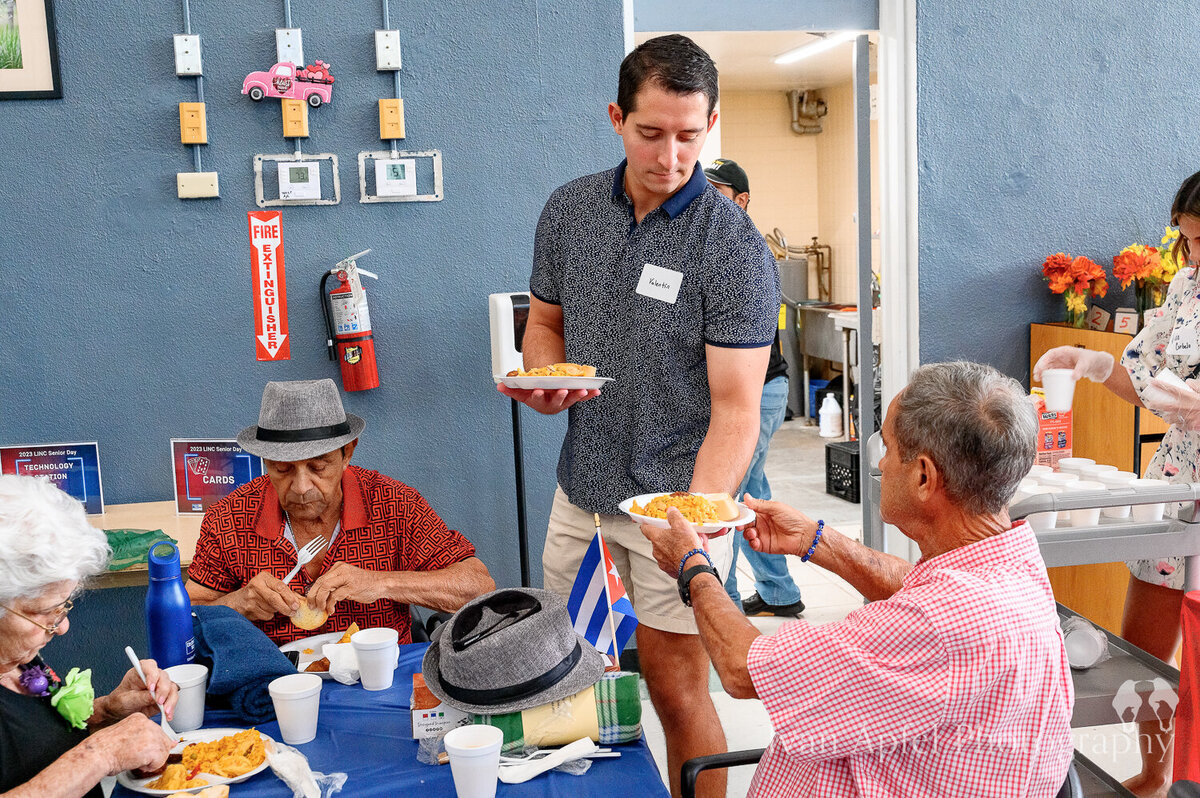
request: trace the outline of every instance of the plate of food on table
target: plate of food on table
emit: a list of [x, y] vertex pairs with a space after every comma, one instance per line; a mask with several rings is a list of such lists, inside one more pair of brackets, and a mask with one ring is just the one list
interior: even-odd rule
[[332, 678], [329, 673], [330, 663], [323, 653], [324, 645], [331, 644], [349, 643], [352, 635], [360, 630], [355, 622], [343, 632], [332, 632], [315, 635], [281, 645], [278, 649], [286, 654], [295, 652], [298, 672], [317, 673], [323, 680]]
[[522, 369], [513, 370], [504, 375], [494, 375], [494, 380], [512, 389], [529, 390], [539, 389], [546, 390], [585, 390], [598, 389], [614, 378], [597, 376], [595, 366], [570, 363], [557, 363], [549, 366], [539, 367], [528, 370]]
[[149, 795], [173, 797], [186, 795], [192, 798], [225, 798], [229, 793], [228, 785], [245, 781], [267, 768], [266, 744], [273, 739], [255, 729], [211, 728], [182, 733], [166, 764], [156, 772], [124, 771], [116, 776], [117, 782], [130, 790]]
[[725, 534], [728, 530], [753, 522], [756, 516], [753, 510], [736, 501], [727, 493], [693, 493], [678, 491], [675, 492], [643, 494], [626, 499], [619, 504], [619, 509], [636, 522], [662, 528], [668, 528], [667, 511], [674, 507], [703, 534], [713, 537]]

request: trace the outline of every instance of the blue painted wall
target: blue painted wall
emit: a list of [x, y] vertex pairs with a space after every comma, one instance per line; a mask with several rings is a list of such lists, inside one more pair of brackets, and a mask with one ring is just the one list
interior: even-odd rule
[[[439, 203], [359, 205], [356, 152], [380, 149], [376, 100], [391, 91], [391, 76], [374, 70], [373, 30], [383, 25], [380, 3], [293, 3], [293, 24], [304, 29], [305, 57], [332, 62], [337, 81], [332, 104], [311, 112], [306, 152], [336, 152], [341, 164], [342, 205], [283, 209], [292, 353], [291, 362], [259, 364], [254, 357], [246, 212], [254, 209], [252, 154], [285, 152], [278, 103], [253, 103], [239, 93], [243, 76], [275, 61], [274, 28], [284, 24], [281, 2], [192, 3], [193, 31], [202, 35], [209, 138], [204, 167], [220, 172], [221, 199], [183, 202], [175, 198], [175, 172], [191, 168], [191, 150], [179, 143], [177, 102], [195, 100], [193, 81], [174, 75], [172, 35], [184, 29], [179, 3], [109, 3], [81, 0], [56, 4], [64, 100], [0, 103], [0, 363], [0, 443], [99, 440], [108, 503], [171, 499], [169, 437], [227, 437], [256, 420], [262, 388], [267, 380], [337, 376], [336, 365], [326, 360], [317, 295], [318, 275], [348, 254], [372, 248], [360, 265], [382, 276], [368, 287], [384, 385], [376, 390], [346, 397], [346, 407], [369, 421], [355, 461], [412, 483], [454, 527], [471, 537], [501, 584], [518, 582], [509, 403], [492, 387], [486, 295], [527, 287], [535, 222], [551, 189], [571, 178], [615, 165], [622, 152], [605, 116], [622, 54], [622, 3], [553, 4], [516, 0], [488, 3], [393, 2], [392, 25], [402, 29], [407, 148], [443, 151], [446, 199]], [[540, 554], [564, 422], [525, 414], [535, 584], [540, 584]]]
[[670, 31], [843, 30], [871, 30], [878, 27], [879, 0], [749, 0], [733, 4], [725, 0], [692, 0], [686, 4], [671, 0], [634, 0], [634, 25], [636, 31]]
[[[1058, 251], [1087, 255], [1111, 272], [1111, 257], [1133, 240], [1158, 244], [1174, 192], [1183, 178], [1200, 168], [1189, 89], [1197, 80], [1194, 33], [1200, 26], [1200, 6], [1181, 2], [1108, 3], [1091, 0], [1068, 4], [1018, 0], [1002, 6], [918, 3], [918, 111], [921, 358], [923, 362], [960, 358], [989, 362], [1017, 378], [1028, 378], [1028, 323], [1062, 320], [1062, 299], [1049, 293], [1039, 271], [1045, 256]], [[1100, 303], [1105, 307], [1132, 306], [1132, 295], [1118, 290]]]

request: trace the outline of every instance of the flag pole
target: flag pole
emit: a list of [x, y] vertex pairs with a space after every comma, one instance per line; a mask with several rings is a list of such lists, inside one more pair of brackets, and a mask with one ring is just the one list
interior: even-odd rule
[[594, 522], [597, 536], [600, 540], [600, 552], [604, 574], [603, 582], [608, 621], [613, 650], [614, 664], [619, 664], [619, 653], [616, 637], [612, 603], [608, 586], [608, 563], [605, 555], [606, 549], [602, 538], [600, 518], [598, 513], [594, 513]]

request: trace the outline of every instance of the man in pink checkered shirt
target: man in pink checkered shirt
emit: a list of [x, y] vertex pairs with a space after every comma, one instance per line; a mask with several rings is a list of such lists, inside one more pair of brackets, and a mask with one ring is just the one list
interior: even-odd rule
[[801, 556], [845, 578], [871, 602], [842, 621], [817, 627], [801, 620], [784, 624], [775, 635], [761, 635], [731, 603], [715, 573], [709, 573], [695, 529], [672, 509], [670, 530], [643, 527], [661, 568], [680, 579], [681, 595], [692, 603], [703, 641], [727, 692], [735, 698], [761, 698], [777, 732], [756, 770], [750, 796], [1047, 797], [1063, 786], [1073, 753], [1069, 727], [1074, 695], [1051, 589], [1034, 535], [1026, 523], [1013, 526], [1005, 508], [1033, 461], [1037, 420], [1020, 385], [989, 367], [970, 363], [945, 363], [921, 367], [890, 407], [883, 428], [881, 516], [918, 544], [923, 554], [917, 565], [868, 548], [780, 503], [745, 500], [759, 517], [744, 533], [754, 550]]

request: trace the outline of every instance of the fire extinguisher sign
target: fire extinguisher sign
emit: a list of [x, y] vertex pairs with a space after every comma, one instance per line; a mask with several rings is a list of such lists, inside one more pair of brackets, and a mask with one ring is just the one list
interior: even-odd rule
[[254, 297], [255, 341], [257, 360], [262, 361], [290, 360], [290, 345], [288, 338], [286, 287], [281, 218], [281, 211], [248, 212]]

